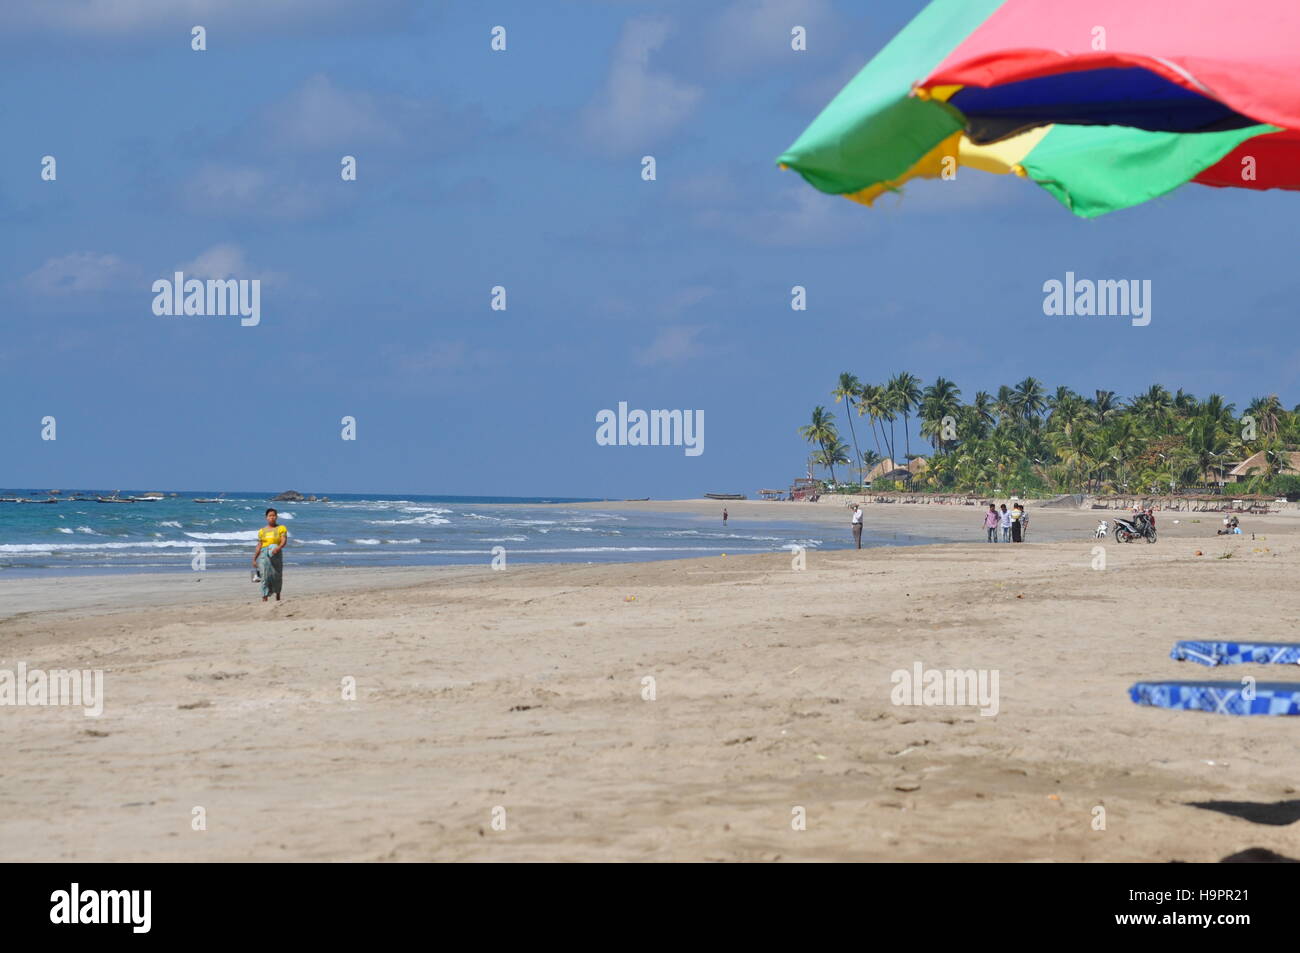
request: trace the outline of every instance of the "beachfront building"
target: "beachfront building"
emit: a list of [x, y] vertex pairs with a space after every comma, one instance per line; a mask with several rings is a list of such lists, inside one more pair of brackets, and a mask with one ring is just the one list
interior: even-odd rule
[[[1257, 476], [1263, 476], [1269, 472], [1269, 465], [1265, 451], [1259, 451], [1225, 472], [1222, 478], [1225, 483], [1245, 482]], [[1300, 475], [1300, 452], [1286, 451], [1281, 453], [1281, 465], [1276, 475]]]
[[919, 456], [914, 458], [905, 466], [896, 465], [892, 459], [887, 458], [879, 462], [868, 473], [865, 479], [868, 484], [880, 480], [891, 480], [907, 485], [915, 477], [929, 468], [925, 458]]

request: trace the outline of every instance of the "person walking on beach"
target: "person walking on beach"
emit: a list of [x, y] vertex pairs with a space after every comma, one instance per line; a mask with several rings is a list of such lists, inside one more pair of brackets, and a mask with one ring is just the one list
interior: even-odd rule
[[258, 569], [260, 577], [262, 601], [266, 602], [272, 593], [278, 603], [281, 599], [283, 561], [282, 550], [287, 541], [287, 528], [278, 523], [278, 512], [273, 508], [268, 508], [265, 512], [267, 526], [258, 530], [258, 546], [252, 561], [254, 567]]
[[853, 504], [852, 508], [851, 527], [852, 532], [855, 543], [857, 549], [861, 549], [861, 540], [863, 524], [863, 514], [858, 504]]
[[1020, 519], [1021, 537], [1022, 542], [1027, 540], [1027, 533], [1029, 518], [1027, 511], [1027, 507], [1022, 504], [1021, 509], [1022, 510]]
[[1021, 518], [1023, 514], [1023, 510], [1018, 502], [1013, 507], [1011, 513], [1011, 524], [1012, 542], [1019, 543], [1023, 541], [1022, 534]]
[[983, 525], [986, 530], [987, 543], [995, 543], [998, 541], [998, 530], [1000, 523], [1000, 517], [994, 504], [990, 504], [989, 509], [985, 516]]
[[1012, 519], [1011, 515], [1008, 511], [1006, 504], [1001, 504], [1001, 511], [999, 515], [1000, 525], [1002, 533], [1002, 542], [1006, 543], [1011, 541], [1011, 527]]
[[722, 515], [722, 520], [724, 527], [727, 525], [728, 517], [728, 511], [725, 506]]

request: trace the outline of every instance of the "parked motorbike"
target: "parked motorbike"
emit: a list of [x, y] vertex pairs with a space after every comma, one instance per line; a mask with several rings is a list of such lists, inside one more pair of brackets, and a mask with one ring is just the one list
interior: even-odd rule
[[1117, 541], [1126, 543], [1131, 542], [1136, 538], [1145, 538], [1148, 543], [1155, 543], [1157, 539], [1157, 531], [1152, 521], [1144, 514], [1138, 514], [1133, 520], [1115, 519], [1114, 535]]

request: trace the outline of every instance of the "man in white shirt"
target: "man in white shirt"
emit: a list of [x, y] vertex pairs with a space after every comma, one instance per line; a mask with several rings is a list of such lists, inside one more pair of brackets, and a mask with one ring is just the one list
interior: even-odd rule
[[1002, 531], [1002, 542], [1011, 542], [1011, 536], [1012, 514], [1008, 510], [1006, 504], [1002, 504], [1000, 515], [1000, 527]]
[[863, 515], [861, 510], [857, 504], [853, 504], [852, 508], [851, 527], [857, 550], [861, 548], [861, 539], [863, 524]]

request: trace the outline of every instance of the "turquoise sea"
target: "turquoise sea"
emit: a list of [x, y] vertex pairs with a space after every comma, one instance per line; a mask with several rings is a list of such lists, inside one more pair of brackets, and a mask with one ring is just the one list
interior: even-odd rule
[[[847, 526], [840, 539], [824, 525], [733, 518], [725, 529], [718, 518], [621, 510], [615, 501], [594, 509], [564, 507], [581, 499], [329, 494], [330, 502], [269, 503], [275, 492], [231, 492], [220, 502], [195, 502], [219, 495], [214, 491], [167, 491], [159, 501], [110, 504], [71, 498], [110, 496], [112, 491], [65, 490], [54, 504], [0, 503], [0, 575], [43, 575], [57, 572], [188, 571], [200, 550], [209, 570], [247, 569], [267, 505], [275, 505], [290, 535], [286, 564], [305, 566], [385, 566], [490, 563], [495, 546], [504, 548], [507, 560], [526, 563], [633, 561], [778, 551], [797, 545], [812, 549], [848, 548]], [[936, 540], [890, 533], [873, 537], [869, 527], [863, 545], [925, 543]], [[44, 490], [0, 490], [0, 497], [48, 498]], [[121, 497], [138, 496], [144, 491], [122, 491]]]

